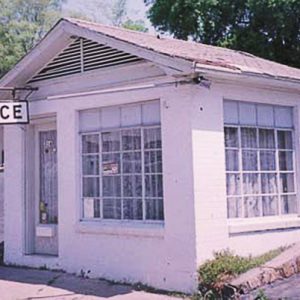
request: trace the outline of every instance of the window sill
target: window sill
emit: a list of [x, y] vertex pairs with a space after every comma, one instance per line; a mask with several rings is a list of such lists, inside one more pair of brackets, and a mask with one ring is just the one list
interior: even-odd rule
[[164, 235], [164, 222], [148, 223], [140, 223], [136, 222], [134, 223], [130, 222], [106, 221], [81, 221], [76, 224], [76, 232], [84, 234], [101, 234], [105, 235], [126, 236], [146, 237], [163, 239]]
[[293, 216], [277, 218], [264, 218], [244, 220], [228, 220], [228, 226], [229, 234], [233, 235], [238, 234], [265, 231], [291, 229], [296, 228], [300, 228], [300, 217], [295, 215]]

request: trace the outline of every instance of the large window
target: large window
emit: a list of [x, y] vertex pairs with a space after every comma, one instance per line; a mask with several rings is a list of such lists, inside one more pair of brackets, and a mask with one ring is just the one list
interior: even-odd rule
[[161, 131], [160, 127], [159, 102], [149, 102], [151, 103], [132, 106], [127, 106], [81, 112], [80, 116], [82, 129], [98, 126], [97, 130], [90, 133], [86, 132], [82, 133], [82, 197], [83, 219], [92, 219], [134, 220], [145, 221], [156, 221], [164, 219], [163, 204], [162, 159]]
[[229, 101], [224, 101], [225, 135], [226, 167], [227, 198], [228, 218], [248, 218], [292, 214], [297, 213], [297, 206], [295, 176], [295, 164], [293, 119], [292, 114], [292, 108], [288, 107], [252, 104]]

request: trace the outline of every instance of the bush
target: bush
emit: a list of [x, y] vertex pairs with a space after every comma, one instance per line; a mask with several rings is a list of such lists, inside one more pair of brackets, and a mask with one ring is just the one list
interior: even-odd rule
[[215, 293], [220, 294], [223, 287], [226, 282], [240, 274], [245, 272], [251, 269], [259, 266], [263, 264], [272, 259], [281, 253], [285, 248], [278, 248], [280, 249], [273, 250], [259, 256], [253, 257], [252, 256], [244, 257], [236, 255], [230, 250], [225, 250], [218, 252], [214, 252], [214, 259], [206, 261], [198, 270], [199, 278], [199, 288], [200, 292], [205, 293], [210, 290]]

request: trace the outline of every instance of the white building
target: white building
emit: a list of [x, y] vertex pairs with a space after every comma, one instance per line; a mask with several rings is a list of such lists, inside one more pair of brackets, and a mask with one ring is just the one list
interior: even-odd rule
[[131, 282], [141, 282], [158, 288], [191, 292], [197, 288], [197, 267], [216, 250], [229, 248], [240, 254], [257, 254], [300, 240], [299, 195], [296, 190], [300, 187], [299, 145], [300, 70], [265, 60], [246, 53], [188, 42], [157, 37], [145, 34], [72, 19], [63, 19], [49, 32], [47, 36], [0, 81], [2, 87], [31, 86], [40, 88], [30, 96], [30, 125], [4, 126], [5, 162], [5, 263], [10, 264], [63, 269], [69, 272], [89, 272], [89, 276]]

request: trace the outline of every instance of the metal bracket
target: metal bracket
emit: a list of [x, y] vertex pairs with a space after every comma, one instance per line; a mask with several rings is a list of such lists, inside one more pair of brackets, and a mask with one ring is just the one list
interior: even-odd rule
[[38, 90], [38, 87], [34, 87], [27, 86], [23, 87], [0, 87], [0, 92], [3, 91], [10, 91], [12, 93], [13, 99], [13, 100], [17, 100], [16, 97], [16, 92], [21, 91], [28, 91], [28, 94], [26, 95], [24, 100], [27, 100], [28, 98], [33, 92]]

